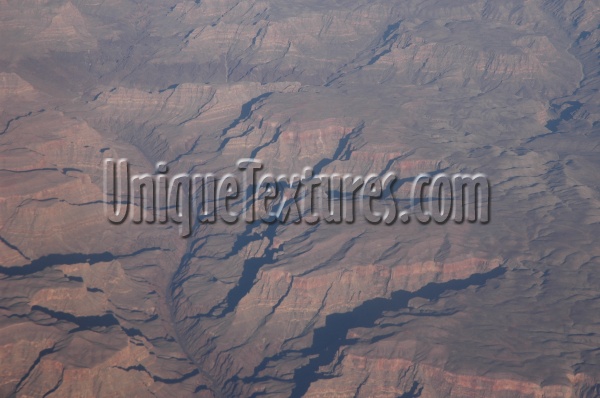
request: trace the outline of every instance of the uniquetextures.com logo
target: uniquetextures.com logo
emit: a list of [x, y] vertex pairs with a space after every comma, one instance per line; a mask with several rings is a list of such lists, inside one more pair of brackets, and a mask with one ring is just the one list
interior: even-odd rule
[[[168, 164], [158, 162], [154, 174], [141, 174], [131, 175], [128, 160], [107, 158], [104, 162], [104, 209], [109, 222], [120, 224], [129, 219], [134, 223], [176, 223], [182, 237], [189, 237], [196, 223], [214, 223], [220, 220], [231, 225], [243, 219], [247, 223], [258, 221], [267, 223], [312, 224], [323, 222], [333, 224], [354, 223], [359, 213], [370, 224], [392, 225], [397, 222], [407, 223], [414, 219], [423, 224], [433, 222], [443, 224], [450, 220], [460, 224], [464, 221], [486, 223], [490, 220], [491, 187], [485, 174], [461, 174], [449, 175], [442, 173], [436, 175], [420, 174], [410, 181], [402, 181], [392, 172], [381, 175], [356, 176], [349, 174], [315, 174], [312, 167], [307, 167], [299, 174], [277, 175], [263, 171], [263, 162], [257, 159], [242, 159], [237, 162], [238, 173], [218, 176], [212, 173], [169, 175]], [[406, 182], [411, 184], [409, 198], [399, 198], [396, 187]]]

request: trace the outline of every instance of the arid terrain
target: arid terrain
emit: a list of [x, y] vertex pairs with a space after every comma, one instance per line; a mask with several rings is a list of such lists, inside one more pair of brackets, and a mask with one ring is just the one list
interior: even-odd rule
[[[0, 0], [0, 397], [491, 397], [600, 397], [600, 3], [596, 0], [356, 0], [195, 0], [38, 0], [34, 1]], [[491, 183], [491, 222], [374, 225], [358, 217], [355, 223], [196, 223], [190, 238], [181, 238], [174, 223], [111, 224], [104, 213], [103, 159], [128, 158], [132, 172], [153, 174], [157, 161], [167, 162], [170, 174], [235, 172], [238, 158], [258, 158], [275, 174], [300, 173], [307, 165], [322, 173], [397, 173], [399, 206], [406, 206], [411, 180], [421, 173], [484, 173]]]

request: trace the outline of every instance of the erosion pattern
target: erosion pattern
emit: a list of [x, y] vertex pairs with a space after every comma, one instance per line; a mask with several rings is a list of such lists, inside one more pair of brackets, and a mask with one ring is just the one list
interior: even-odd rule
[[[585, 0], [438, 1], [228, 0], [0, 1], [0, 397], [247, 397], [595, 397], [600, 395], [600, 272], [600, 179], [600, 59], [600, 4]], [[359, 219], [353, 224], [217, 224], [196, 226], [190, 239], [181, 239], [172, 224], [110, 225], [102, 208], [102, 161], [108, 157], [129, 159], [133, 172], [153, 172], [156, 161], [168, 161], [170, 172], [233, 172], [237, 158], [257, 157], [274, 173], [295, 173], [310, 165], [318, 171], [362, 174], [395, 171], [402, 179], [397, 189], [408, 199], [409, 179], [423, 172], [485, 172], [493, 186], [490, 224], [419, 225], [415, 223], [373, 226]]]

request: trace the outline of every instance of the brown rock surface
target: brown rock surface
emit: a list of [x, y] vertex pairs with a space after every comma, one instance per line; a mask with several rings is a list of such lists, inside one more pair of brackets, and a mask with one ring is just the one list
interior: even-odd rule
[[[441, 1], [257, 1], [222, 0], [145, 2], [60, 0], [28, 2], [0, 1], [0, 397], [230, 396], [391, 397], [597, 397], [600, 393], [598, 261], [599, 257], [600, 187], [597, 176], [600, 115], [599, 4], [588, 0]], [[274, 175], [300, 173], [307, 165], [322, 173], [396, 173], [401, 179], [396, 188], [399, 210], [409, 206], [410, 180], [421, 172], [486, 173], [492, 185], [491, 223], [370, 225], [360, 215], [353, 224], [236, 223], [196, 224], [191, 238], [181, 239], [173, 223], [110, 225], [103, 212], [103, 158], [129, 158], [132, 173], [153, 173], [157, 161], [168, 161], [170, 176], [182, 172], [234, 173], [237, 159], [256, 156]]]

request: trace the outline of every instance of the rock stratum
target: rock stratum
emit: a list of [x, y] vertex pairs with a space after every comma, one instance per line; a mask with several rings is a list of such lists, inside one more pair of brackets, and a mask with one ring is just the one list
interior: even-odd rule
[[[589, 0], [439, 1], [287, 1], [279, 0], [125, 1], [41, 0], [28, 3], [0, 0], [0, 397], [499, 397], [600, 397], [600, 178], [600, 4]], [[261, 158], [270, 172], [292, 174], [309, 165], [322, 172], [363, 174], [393, 171], [402, 178], [397, 191], [408, 197], [410, 179], [423, 172], [486, 173], [492, 185], [492, 218], [489, 224], [373, 225], [359, 219], [353, 224], [217, 224], [196, 226], [190, 238], [181, 239], [172, 224], [109, 224], [103, 212], [103, 158], [128, 158], [134, 171], [151, 172], [158, 161], [167, 161], [171, 172], [233, 172], [238, 158]]]

